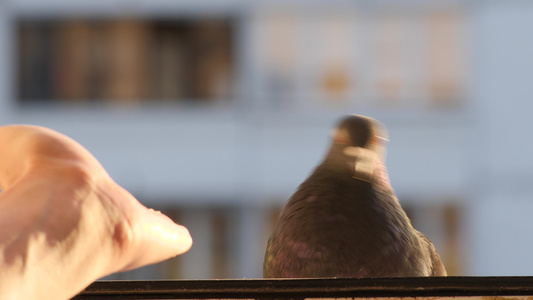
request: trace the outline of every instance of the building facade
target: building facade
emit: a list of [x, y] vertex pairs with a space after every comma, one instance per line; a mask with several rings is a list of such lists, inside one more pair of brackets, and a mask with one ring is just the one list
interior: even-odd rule
[[432, 238], [452, 275], [532, 275], [533, 263], [528, 257], [533, 244], [529, 231], [533, 224], [528, 216], [533, 209], [529, 182], [533, 177], [533, 160], [529, 158], [533, 145], [529, 136], [533, 70], [533, 40], [527, 36], [533, 27], [533, 4], [526, 1], [434, 1], [422, 4], [416, 1], [327, 1], [235, 1], [93, 1], [87, 3], [59, 0], [3, 0], [0, 5], [0, 124], [27, 123], [50, 127], [72, 137], [89, 149], [117, 182], [134, 194], [143, 204], [162, 210], [191, 230], [195, 244], [189, 253], [168, 262], [111, 277], [122, 279], [173, 278], [261, 278], [262, 257], [271, 226], [284, 202], [320, 161], [329, 143], [329, 132], [339, 118], [350, 113], [364, 114], [382, 121], [389, 129], [388, 164], [391, 183], [415, 226]]

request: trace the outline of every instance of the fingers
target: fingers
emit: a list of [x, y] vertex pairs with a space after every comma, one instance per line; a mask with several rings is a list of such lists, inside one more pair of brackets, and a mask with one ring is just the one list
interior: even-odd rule
[[181, 225], [175, 223], [165, 215], [158, 211], [149, 208], [146, 212], [145, 220], [142, 225], [142, 234], [155, 239], [155, 242], [161, 243], [161, 246], [166, 246], [174, 252], [173, 256], [187, 252], [192, 247], [192, 239], [187, 228]]
[[159, 262], [187, 252], [191, 247], [193, 241], [187, 228], [181, 225], [175, 223], [165, 215], [152, 209], [147, 209], [143, 207], [138, 219], [133, 226], [133, 232], [135, 239], [135, 253], [129, 263], [124, 269], [124, 271]]

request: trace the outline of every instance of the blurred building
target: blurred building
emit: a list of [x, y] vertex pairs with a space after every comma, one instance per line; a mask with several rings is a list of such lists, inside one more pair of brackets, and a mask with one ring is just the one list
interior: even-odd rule
[[329, 132], [339, 118], [348, 113], [364, 114], [378, 119], [388, 126], [390, 139], [387, 162], [393, 187], [416, 227], [432, 238], [447, 265], [450, 275], [533, 275], [533, 261], [528, 257], [533, 247], [532, 220], [533, 143], [530, 136], [533, 89], [533, 39], [528, 38], [533, 26], [533, 3], [522, 1], [393, 1], [267, 1], [219, 0], [185, 1], [143, 0], [128, 1], [0, 0], [0, 124], [31, 123], [49, 127], [71, 136], [89, 149], [101, 162], [115, 180], [146, 205], [161, 210], [190, 229], [195, 242], [191, 252], [165, 263], [110, 277], [116, 279], [179, 278], [260, 278], [265, 244], [280, 207], [320, 160], [329, 142]]

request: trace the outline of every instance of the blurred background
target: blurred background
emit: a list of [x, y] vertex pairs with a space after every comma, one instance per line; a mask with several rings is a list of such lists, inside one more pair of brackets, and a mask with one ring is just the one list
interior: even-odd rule
[[110, 276], [105, 279], [195, 279], [260, 277], [266, 242], [282, 205], [321, 160], [329, 144], [329, 133], [342, 116], [353, 113], [368, 115], [383, 122], [389, 128], [388, 166], [392, 185], [415, 226], [433, 240], [447, 266], [449, 275], [533, 275], [533, 217], [533, 141], [530, 132], [533, 127], [533, 1], [376, 0], [372, 1], [150, 0], [0, 0], [0, 124], [30, 123], [49, 127], [71, 136], [89, 149], [116, 180], [146, 205], [162, 211], [190, 229], [195, 244], [187, 254], [153, 266]]

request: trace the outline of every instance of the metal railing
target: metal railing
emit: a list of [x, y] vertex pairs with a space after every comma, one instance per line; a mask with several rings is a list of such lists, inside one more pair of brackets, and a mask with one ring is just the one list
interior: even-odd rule
[[422, 277], [418, 278], [376, 278], [354, 279], [327, 278], [307, 279], [283, 279], [203, 280], [125, 281], [96, 281], [73, 299], [250, 299], [286, 299], [363, 298], [416, 298], [420, 299], [429, 298], [433, 299], [464, 297], [473, 297], [470, 299], [533, 299], [533, 277]]

